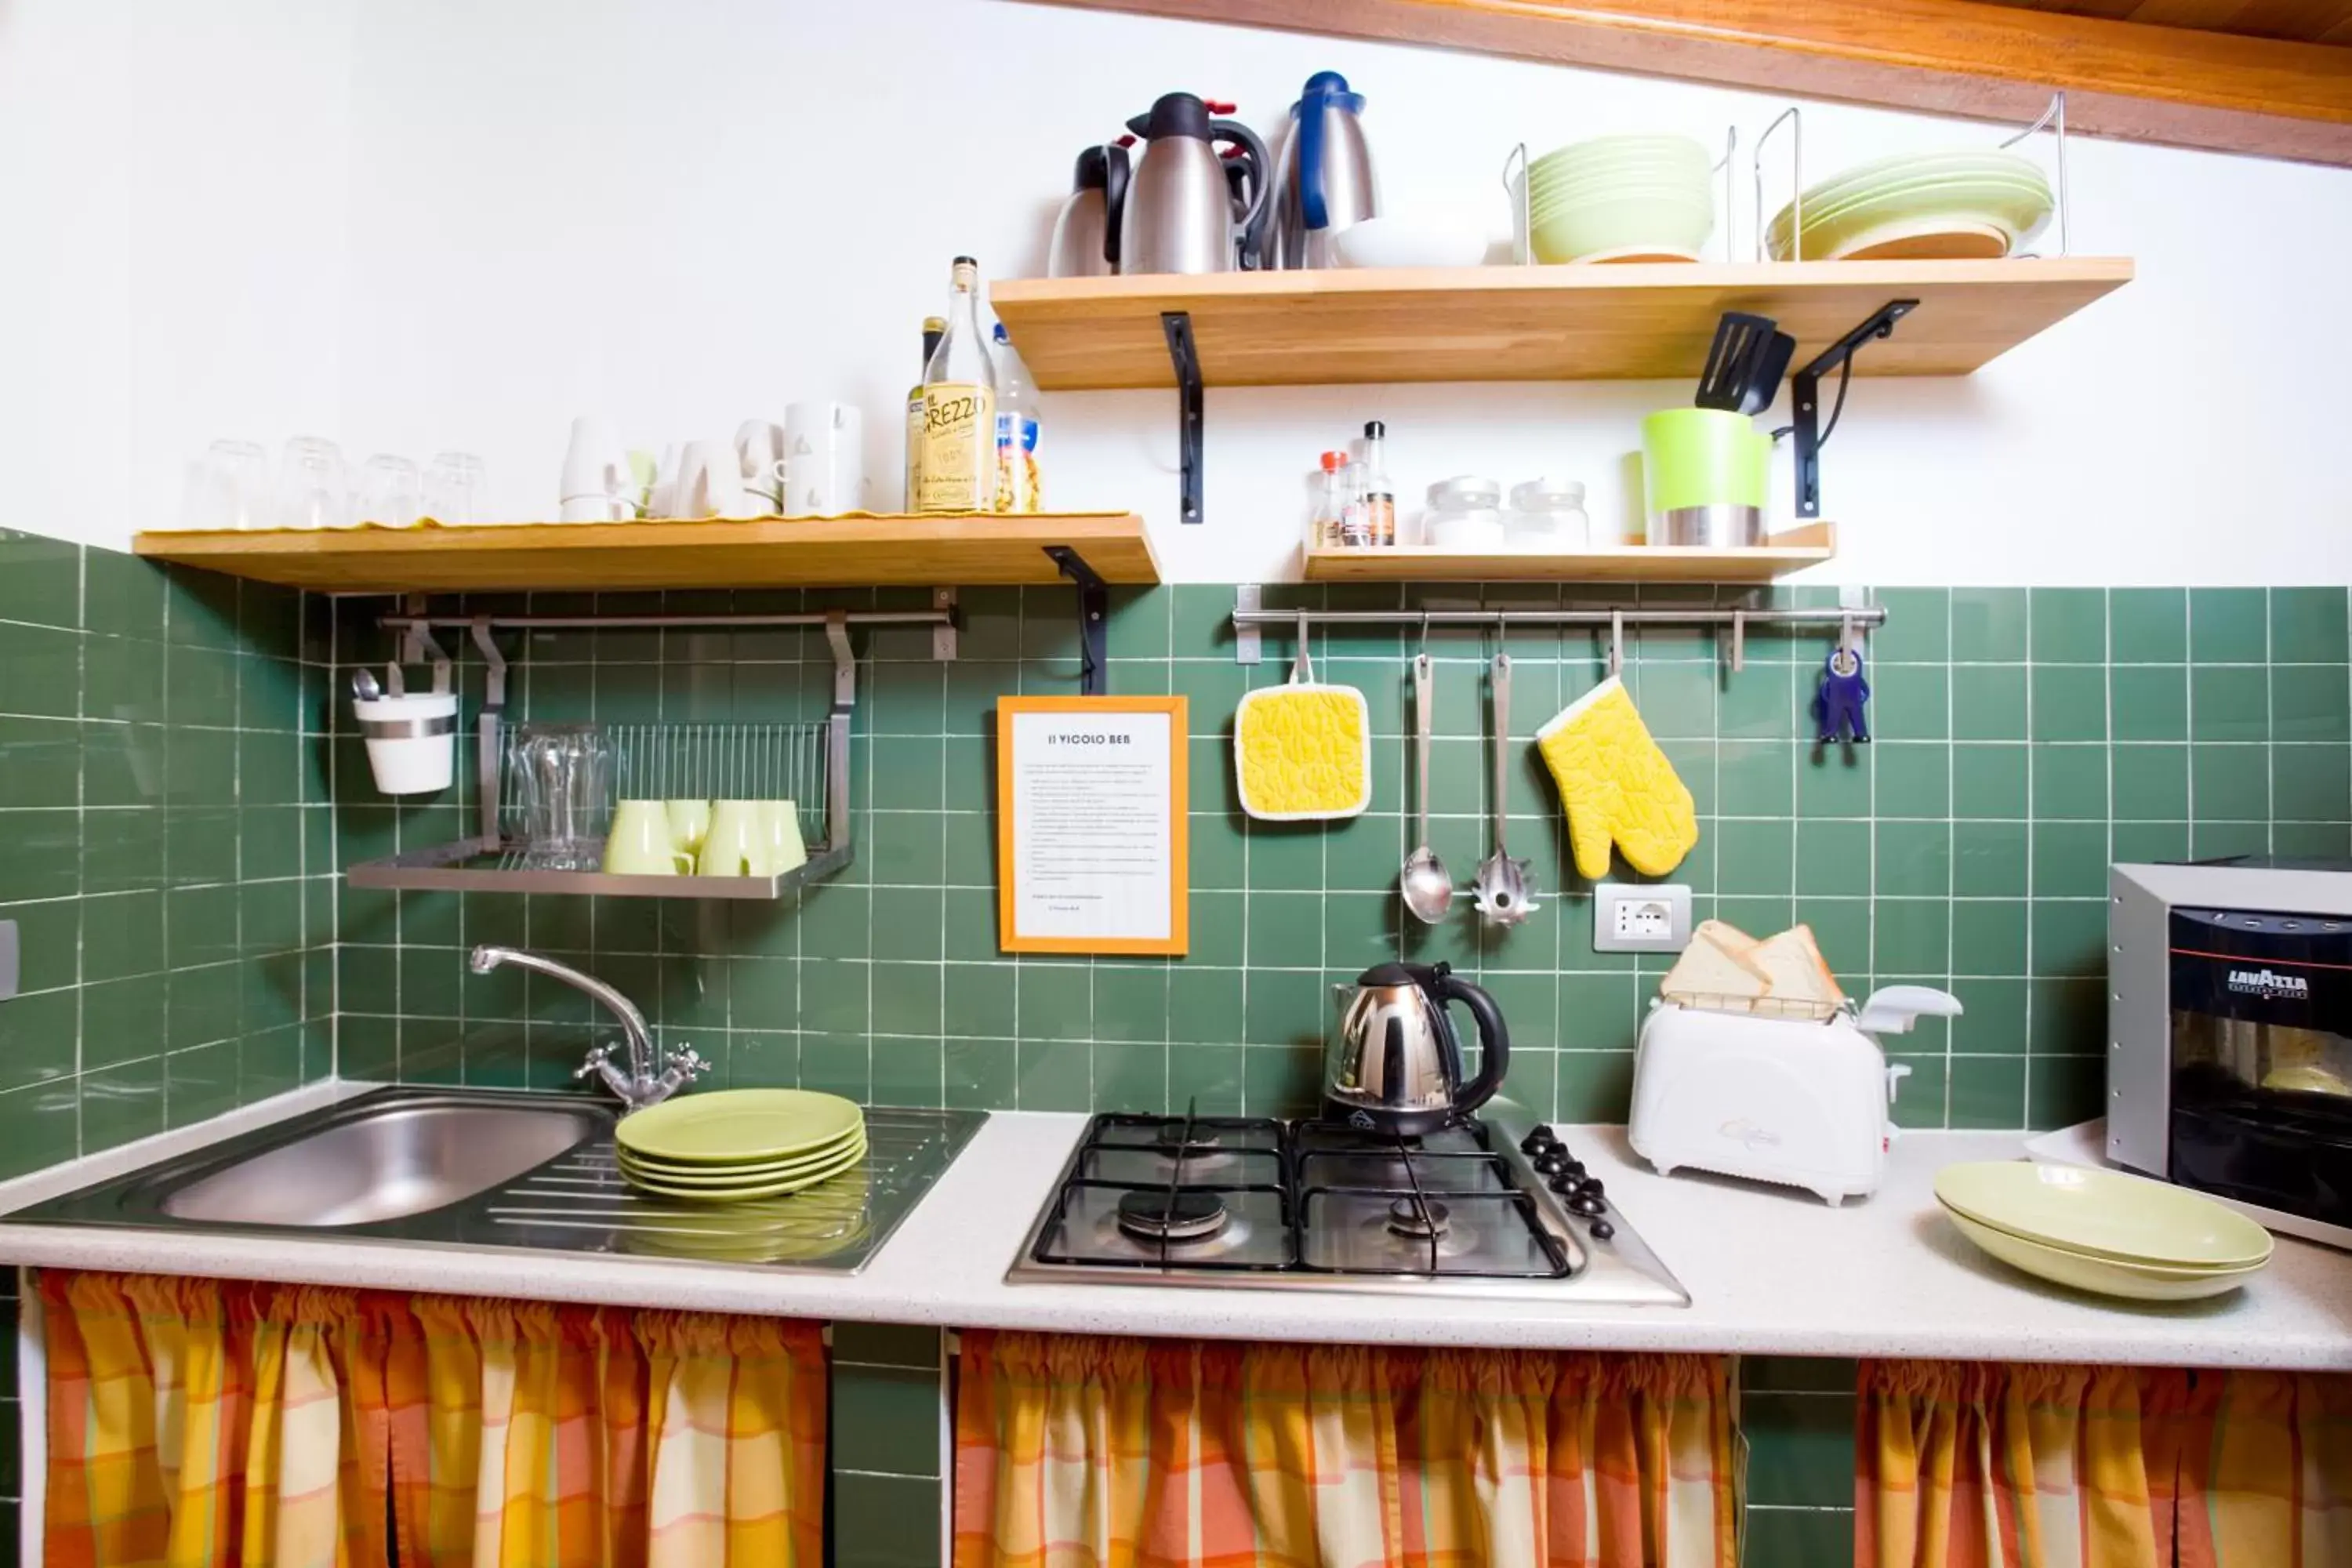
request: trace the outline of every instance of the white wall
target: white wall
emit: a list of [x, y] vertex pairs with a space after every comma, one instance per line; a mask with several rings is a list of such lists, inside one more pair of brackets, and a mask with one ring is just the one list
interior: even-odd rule
[[[1269, 130], [1311, 69], [1338, 68], [1364, 93], [1389, 206], [1472, 205], [1504, 226], [1496, 170], [1513, 142], [1542, 147], [1613, 128], [1760, 129], [1780, 103], [1761, 96], [1475, 57], [980, 0], [6, 0], [0, 4], [0, 207], [32, 245], [0, 248], [0, 330], [9, 346], [0, 421], [25, 523], [110, 543], [176, 508], [181, 465], [215, 436], [334, 435], [351, 454], [463, 447], [486, 456], [499, 512], [546, 516], [570, 416], [598, 411], [646, 445], [727, 430], [802, 396], [856, 400], [867, 411], [869, 469], [897, 473], [897, 411], [953, 253], [975, 253], [991, 277], [1035, 272], [1074, 151], [1174, 87], [1232, 99]], [[2137, 258], [2138, 280], [1971, 379], [1859, 382], [1825, 464], [1825, 497], [1846, 546], [1825, 579], [1854, 583], [2352, 582], [2352, 445], [2341, 434], [2352, 331], [2339, 296], [2352, 247], [2352, 173], [2080, 140], [2072, 151], [2074, 250]], [[1374, 416], [1388, 420], [1401, 489], [1457, 472], [1583, 474], [1608, 507], [1640, 413], [1688, 399], [1686, 383], [1212, 390], [1206, 526], [1176, 525], [1171, 394], [1050, 395], [1045, 454], [1051, 503], [1143, 510], [1174, 577], [1222, 582], [1286, 575], [1314, 455]], [[1990, 128], [1832, 106], [1808, 110], [1807, 164], [1818, 174], [1885, 152], [1991, 142]]]

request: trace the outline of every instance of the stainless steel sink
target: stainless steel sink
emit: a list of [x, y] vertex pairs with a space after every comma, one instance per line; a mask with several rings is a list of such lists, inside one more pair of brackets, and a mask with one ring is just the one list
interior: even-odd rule
[[169, 1191], [160, 1201], [161, 1211], [176, 1218], [269, 1226], [346, 1227], [437, 1210], [512, 1180], [604, 1130], [608, 1119], [586, 1109], [447, 1103], [390, 1106], [337, 1123]]
[[613, 1134], [617, 1108], [583, 1094], [387, 1087], [9, 1214], [0, 1223], [268, 1234], [332, 1231], [339, 1239], [520, 1248], [852, 1272], [872, 1257], [988, 1118], [980, 1111], [866, 1107], [867, 1157], [856, 1168], [791, 1196], [731, 1204], [663, 1198], [632, 1186], [618, 1173]]

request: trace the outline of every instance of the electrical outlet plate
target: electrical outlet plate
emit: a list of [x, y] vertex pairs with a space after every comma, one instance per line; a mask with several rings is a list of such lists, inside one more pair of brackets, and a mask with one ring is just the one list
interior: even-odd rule
[[1594, 949], [1598, 952], [1674, 952], [1687, 946], [1692, 928], [1692, 899], [1689, 886], [1601, 883], [1594, 889]]

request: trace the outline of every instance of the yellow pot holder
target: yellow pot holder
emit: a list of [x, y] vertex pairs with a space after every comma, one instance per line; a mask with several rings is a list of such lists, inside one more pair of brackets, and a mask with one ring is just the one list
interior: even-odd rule
[[1315, 683], [1308, 660], [1304, 623], [1289, 684], [1248, 691], [1241, 700], [1235, 718], [1234, 761], [1240, 805], [1251, 818], [1271, 821], [1334, 820], [1353, 817], [1368, 808], [1371, 796], [1370, 741], [1368, 706], [1362, 693], [1354, 688]]
[[1608, 875], [1612, 845], [1630, 867], [1643, 875], [1662, 876], [1675, 869], [1699, 839], [1693, 798], [1645, 727], [1620, 678], [1612, 675], [1538, 731], [1537, 745], [1554, 778], [1569, 816], [1570, 841], [1576, 869], [1590, 881]]

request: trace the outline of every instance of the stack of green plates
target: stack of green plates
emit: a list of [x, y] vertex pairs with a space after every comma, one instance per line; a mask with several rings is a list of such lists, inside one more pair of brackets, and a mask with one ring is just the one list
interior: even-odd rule
[[1515, 203], [1524, 198], [1528, 223], [1527, 237], [1536, 260], [1551, 263], [1632, 260], [1696, 260], [1715, 222], [1708, 153], [1698, 142], [1681, 135], [1616, 135], [1570, 144], [1533, 159], [1524, 174], [1513, 177]]
[[616, 1126], [617, 1163], [623, 1176], [635, 1186], [668, 1197], [712, 1202], [767, 1198], [794, 1193], [852, 1169], [865, 1158], [866, 1143], [862, 1113], [855, 1103], [838, 1096], [795, 1089], [747, 1089], [685, 1096], [625, 1117]]
[[1861, 165], [1803, 191], [1801, 201], [1782, 209], [1768, 227], [1768, 247], [1774, 259], [1790, 260], [1796, 210], [1802, 212], [1801, 259], [1953, 259], [2000, 258], [2023, 246], [2049, 220], [2053, 209], [2051, 189], [2037, 164], [2016, 154], [1993, 150], [1889, 157]]

